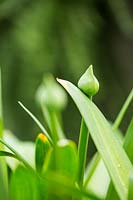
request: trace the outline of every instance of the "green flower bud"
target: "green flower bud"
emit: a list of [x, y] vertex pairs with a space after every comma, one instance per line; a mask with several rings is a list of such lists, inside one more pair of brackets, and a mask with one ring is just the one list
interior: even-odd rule
[[46, 106], [48, 109], [60, 111], [63, 110], [66, 105], [67, 101], [67, 97], [65, 92], [64, 91], [61, 87], [61, 86], [57, 84], [52, 76], [53, 75], [49, 75], [45, 76], [42, 83], [38, 89], [37, 92], [37, 102], [38, 102], [42, 105]]
[[90, 66], [86, 71], [81, 77], [78, 82], [78, 86], [87, 96], [91, 97], [93, 96], [98, 92], [99, 88], [99, 83], [97, 79], [93, 73], [93, 67], [91, 64]]

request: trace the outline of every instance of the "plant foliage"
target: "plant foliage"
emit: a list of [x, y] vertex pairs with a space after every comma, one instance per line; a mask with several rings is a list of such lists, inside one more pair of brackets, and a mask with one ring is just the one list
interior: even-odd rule
[[[61, 200], [81, 200], [98, 200], [102, 199], [111, 200], [129, 200], [133, 199], [133, 191], [132, 193], [133, 179], [132, 165], [133, 159], [133, 118], [124, 137], [118, 129], [126, 111], [133, 99], [133, 91], [132, 89], [113, 125], [108, 121], [100, 110], [92, 100], [92, 96], [98, 92], [99, 84], [93, 73], [92, 65], [80, 79], [79, 88], [68, 81], [59, 79], [56, 80], [65, 88], [75, 103], [82, 117], [78, 146], [71, 140], [66, 138], [62, 125], [61, 114], [66, 105], [66, 95], [62, 89], [51, 76], [47, 76], [43, 81], [41, 85], [37, 91], [36, 100], [42, 111], [46, 124], [46, 129], [42, 124], [23, 104], [19, 102], [22, 107], [38, 126], [42, 132], [38, 134], [35, 143], [35, 150], [34, 159], [35, 165], [32, 165], [25, 157], [28, 152], [22, 154], [15, 145], [11, 145], [10, 142], [2, 138], [2, 133], [0, 140], [1, 145], [0, 154], [0, 200], [27, 200], [31, 199], [36, 200]], [[89, 135], [91, 135], [97, 149], [97, 151], [86, 167], [87, 153]], [[10, 166], [7, 159], [8, 156], [14, 163], [14, 160], [18, 160], [14, 169]], [[6, 177], [8, 177], [9, 184], [9, 188], [7, 191], [7, 181]], [[10, 169], [10, 175], [6, 173], [7, 167]], [[0, 117], [1, 127], [3, 122], [2, 115]], [[2, 113], [2, 106], [1, 107], [0, 113]], [[24, 144], [20, 143], [24, 148]], [[89, 84], [91, 79], [91, 84]]]

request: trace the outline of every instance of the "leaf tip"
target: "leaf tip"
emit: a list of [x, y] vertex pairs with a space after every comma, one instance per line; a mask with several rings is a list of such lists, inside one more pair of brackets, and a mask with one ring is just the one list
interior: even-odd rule
[[57, 82], [61, 84], [61, 85], [65, 87], [66, 85], [66, 81], [62, 79], [56, 78]]

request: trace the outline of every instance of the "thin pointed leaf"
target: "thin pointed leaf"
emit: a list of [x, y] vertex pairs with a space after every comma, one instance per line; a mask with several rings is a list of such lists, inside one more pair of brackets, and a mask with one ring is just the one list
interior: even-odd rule
[[28, 109], [19, 101], [18, 104], [19, 102], [19, 104], [28, 114], [36, 123], [42, 131], [47, 137], [51, 143], [53, 143], [51, 138], [44, 127], [40, 122]]
[[124, 104], [122, 107], [122, 108], [119, 113], [114, 123], [113, 128], [113, 129], [117, 129], [119, 126], [123, 118], [123, 117], [125, 114], [127, 110], [127, 109], [132, 101], [133, 99], [133, 89], [132, 89]]
[[110, 125], [105, 118], [101, 112], [94, 103], [89, 100], [78, 88], [71, 83], [67, 81], [58, 79], [58, 82], [65, 88], [72, 98], [77, 106], [80, 112], [83, 117], [92, 137], [97, 148], [109, 172], [121, 200], [125, 200], [127, 199], [128, 191], [128, 177], [129, 173], [132, 168], [132, 165], [126, 154], [124, 150], [116, 138], [112, 129]]

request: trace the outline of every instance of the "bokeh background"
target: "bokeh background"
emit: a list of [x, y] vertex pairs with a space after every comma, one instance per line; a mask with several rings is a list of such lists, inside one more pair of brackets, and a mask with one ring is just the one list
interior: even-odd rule
[[[39, 130], [34, 123], [20, 107], [16, 101], [20, 100], [38, 117], [43, 121], [41, 113], [35, 102], [35, 96], [36, 90], [41, 82], [44, 74], [50, 72], [56, 77], [60, 77], [71, 81], [76, 84], [79, 78], [89, 65], [93, 63], [95, 73], [99, 80], [100, 84], [100, 89], [99, 94], [95, 98], [95, 102], [105, 114], [108, 119], [113, 121], [121, 107], [126, 97], [129, 93], [133, 85], [133, 12], [133, 1], [119, 0], [61, 0], [6, 0], [0, 0], [0, 64], [2, 71], [4, 120], [6, 128], [11, 130], [16, 135], [23, 140], [34, 139]], [[77, 140], [80, 122], [80, 116], [76, 108], [70, 99], [67, 107], [63, 114], [64, 124], [65, 131], [68, 137]], [[124, 123], [121, 125], [124, 132], [130, 120], [133, 108], [132, 110], [132, 106], [126, 115]]]

